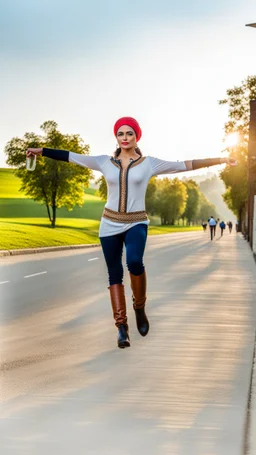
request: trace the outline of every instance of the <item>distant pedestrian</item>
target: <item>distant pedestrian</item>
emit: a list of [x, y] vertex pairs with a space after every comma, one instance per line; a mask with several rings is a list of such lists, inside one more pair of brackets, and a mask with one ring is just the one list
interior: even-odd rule
[[210, 229], [210, 231], [211, 241], [212, 241], [216, 231], [216, 225], [217, 225], [216, 221], [213, 216], [211, 216], [208, 221]]
[[218, 217], [216, 220], [216, 225], [214, 231], [214, 237], [216, 234], [216, 228], [220, 222], [220, 220]]
[[229, 230], [229, 231], [231, 235], [233, 225], [232, 221], [230, 221], [227, 223]]
[[222, 222], [219, 224], [221, 231], [221, 236], [223, 236], [224, 229], [226, 228], [226, 225], [224, 221], [220, 221]]
[[205, 233], [207, 226], [207, 222], [203, 221], [202, 224], [201, 224], [204, 231]]

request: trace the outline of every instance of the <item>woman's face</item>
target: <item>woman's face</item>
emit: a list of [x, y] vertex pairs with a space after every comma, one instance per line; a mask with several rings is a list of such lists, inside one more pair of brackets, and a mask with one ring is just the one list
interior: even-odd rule
[[118, 129], [117, 134], [117, 138], [118, 146], [122, 149], [127, 150], [131, 149], [135, 149], [136, 145], [136, 135], [134, 130], [130, 127], [126, 125], [124, 125]]

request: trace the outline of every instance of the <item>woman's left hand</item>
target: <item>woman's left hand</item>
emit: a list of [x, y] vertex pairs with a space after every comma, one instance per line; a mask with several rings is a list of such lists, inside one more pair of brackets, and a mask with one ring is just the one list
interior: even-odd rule
[[227, 157], [228, 158], [223, 158], [223, 163], [229, 164], [231, 166], [236, 166], [238, 165], [238, 161], [237, 160], [233, 158]]

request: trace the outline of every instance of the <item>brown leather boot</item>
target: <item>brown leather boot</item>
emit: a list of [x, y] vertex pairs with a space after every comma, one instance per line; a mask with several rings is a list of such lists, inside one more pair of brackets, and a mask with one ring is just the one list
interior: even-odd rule
[[130, 273], [131, 284], [131, 288], [133, 293], [133, 307], [135, 311], [136, 320], [138, 332], [143, 336], [146, 336], [149, 330], [149, 322], [146, 315], [145, 311], [146, 295], [146, 274], [144, 270], [143, 274], [136, 276]]
[[129, 347], [130, 345], [127, 320], [126, 311], [126, 303], [124, 290], [124, 286], [121, 284], [115, 284], [110, 286], [109, 287], [110, 295], [113, 312], [113, 315], [115, 320], [115, 324], [118, 329], [118, 333], [117, 342], [119, 348]]

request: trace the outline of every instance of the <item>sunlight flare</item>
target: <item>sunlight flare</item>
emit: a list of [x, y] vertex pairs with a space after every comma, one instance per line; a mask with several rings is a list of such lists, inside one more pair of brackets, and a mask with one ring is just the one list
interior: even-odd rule
[[226, 137], [224, 141], [226, 148], [230, 148], [236, 146], [238, 144], [239, 140], [239, 134], [236, 132], [232, 132], [234, 133], [229, 133]]

